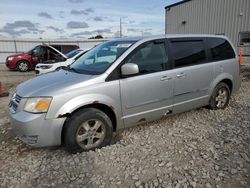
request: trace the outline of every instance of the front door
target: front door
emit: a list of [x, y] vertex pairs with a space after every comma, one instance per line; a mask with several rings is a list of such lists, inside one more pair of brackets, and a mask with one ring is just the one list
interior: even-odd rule
[[141, 45], [137, 48], [126, 58], [125, 63], [134, 63], [138, 65], [139, 69], [139, 74], [126, 78], [120, 79], [121, 100], [122, 106], [123, 116], [122, 118], [126, 127], [161, 117], [162, 116], [171, 112], [172, 111], [173, 95], [173, 75], [169, 67], [168, 54], [167, 56], [165, 42], [163, 39], [161, 40], [147, 42]]

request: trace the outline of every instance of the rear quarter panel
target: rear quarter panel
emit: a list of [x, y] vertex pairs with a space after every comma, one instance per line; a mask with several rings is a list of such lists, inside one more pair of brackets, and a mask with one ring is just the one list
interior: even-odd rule
[[218, 61], [213, 63], [214, 65], [214, 79], [211, 85], [209, 95], [211, 96], [214, 89], [218, 83], [225, 79], [227, 79], [231, 80], [232, 84], [232, 93], [230, 94], [235, 94], [235, 92], [239, 89], [240, 85], [239, 64], [238, 66], [238, 63], [237, 58], [233, 59], [229, 59], [229, 60]]

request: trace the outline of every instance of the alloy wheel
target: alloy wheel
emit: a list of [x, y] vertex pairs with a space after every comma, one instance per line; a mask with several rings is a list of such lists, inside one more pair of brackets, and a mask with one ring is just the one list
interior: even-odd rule
[[84, 149], [89, 149], [97, 147], [102, 143], [105, 137], [106, 131], [105, 127], [102, 121], [101, 121], [97, 119], [92, 119], [84, 122], [80, 125], [77, 131], [76, 138], [76, 140], [79, 146]]

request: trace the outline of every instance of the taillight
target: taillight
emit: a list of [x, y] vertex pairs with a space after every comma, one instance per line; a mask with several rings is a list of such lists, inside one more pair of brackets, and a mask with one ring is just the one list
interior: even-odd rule
[[243, 53], [242, 50], [242, 46], [240, 46], [239, 51], [239, 75], [240, 73], [241, 66], [243, 62], [243, 56], [242, 58]]

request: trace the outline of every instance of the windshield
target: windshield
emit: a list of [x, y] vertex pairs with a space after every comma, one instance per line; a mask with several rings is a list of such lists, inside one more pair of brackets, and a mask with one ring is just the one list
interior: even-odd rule
[[27, 52], [29, 54], [38, 53], [39, 49], [40, 49], [40, 45], [39, 45], [37, 46], [36, 46], [31, 49]]
[[74, 56], [83, 51], [84, 50], [76, 49], [78, 50], [74, 50], [66, 54], [67, 57], [70, 58], [74, 57]]
[[70, 67], [71, 68], [75, 70], [76, 72], [84, 74], [92, 74], [96, 75], [101, 74], [107, 70], [130, 46], [137, 41], [109, 41], [97, 46], [91, 50], [89, 51], [84, 55], [73, 63]]

